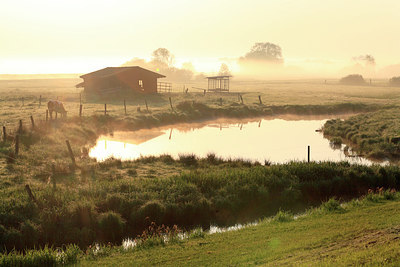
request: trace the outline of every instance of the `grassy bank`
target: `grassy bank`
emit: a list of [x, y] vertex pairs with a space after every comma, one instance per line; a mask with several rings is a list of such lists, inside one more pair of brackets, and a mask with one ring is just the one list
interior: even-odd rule
[[[122, 162], [118, 160], [110, 160], [100, 163], [82, 160], [78, 161], [79, 168], [74, 170], [69, 163], [61, 160], [57, 162], [55, 175], [51, 173], [51, 166], [36, 166], [27, 171], [25, 165], [27, 161], [40, 160], [40, 154], [34, 158], [23, 155], [7, 168], [12, 168], [13, 174], [3, 179], [1, 185], [2, 195], [0, 225], [2, 244], [9, 249], [15, 248], [19, 249], [48, 244], [59, 246], [66, 244], [75, 244], [84, 247], [94, 242], [119, 244], [125, 236], [134, 236], [142, 232], [148, 225], [149, 221], [170, 226], [176, 225], [188, 229], [199, 226], [207, 227], [211, 223], [223, 225], [249, 221], [265, 216], [273, 214], [281, 208], [295, 212], [320, 203], [333, 196], [348, 199], [366, 193], [368, 189], [377, 187], [392, 188], [400, 188], [400, 168], [392, 166], [387, 167], [350, 165], [346, 163], [308, 163], [296, 162], [285, 164], [266, 166], [239, 160], [228, 161], [219, 159], [212, 155], [204, 159], [197, 159], [193, 156], [183, 156], [177, 161], [168, 156], [144, 158], [130, 162]], [[35, 196], [35, 200], [30, 199], [25, 191], [24, 184], [29, 184]]]
[[129, 266], [138, 266], [161, 265], [165, 266], [198, 265], [266, 265], [270, 266], [285, 265], [326, 265], [330, 266], [359, 264], [376, 265], [398, 265], [399, 213], [399, 194], [393, 191], [378, 190], [375, 192], [370, 192], [364, 197], [340, 204], [337, 200], [331, 199], [318, 207], [296, 216], [289, 212], [280, 211], [274, 216], [259, 220], [257, 225], [246, 226], [242, 229], [230, 231], [225, 230], [212, 234], [199, 229], [184, 235], [171, 231], [167, 234], [158, 234], [149, 230], [145, 232], [149, 235], [125, 241], [122, 246], [102, 245], [95, 244], [83, 250], [73, 246], [62, 249], [49, 248], [25, 251], [25, 254], [15, 252], [0, 254], [0, 266], [21, 265], [40, 266], [44, 264], [57, 265], [76, 263], [83, 266], [110, 266], [114, 265]]
[[327, 121], [323, 128], [324, 134], [336, 144], [347, 143], [356, 153], [365, 155], [369, 158], [398, 160], [400, 156], [400, 144], [399, 140], [400, 134], [400, 119], [398, 116], [398, 109], [386, 109], [358, 115], [345, 120], [331, 120]]
[[238, 231], [207, 235], [203, 238], [191, 239], [185, 242], [163, 246], [127, 251], [116, 250], [106, 257], [95, 260], [85, 260], [80, 263], [84, 266], [98, 266], [118, 264], [122, 266], [136, 266], [159, 265], [169, 266], [198, 265], [202, 266], [211, 265], [256, 265], [279, 266], [283, 265], [308, 266], [320, 265], [337, 266], [358, 265], [362, 264], [371, 265], [399, 265], [398, 243], [399, 233], [399, 201], [388, 201], [383, 197], [374, 197], [370, 195], [369, 199], [358, 201], [353, 201], [343, 206], [332, 205], [332, 200], [316, 210], [310, 211], [294, 220], [289, 213], [283, 216], [281, 212], [271, 220], [266, 220], [259, 225], [246, 228]]

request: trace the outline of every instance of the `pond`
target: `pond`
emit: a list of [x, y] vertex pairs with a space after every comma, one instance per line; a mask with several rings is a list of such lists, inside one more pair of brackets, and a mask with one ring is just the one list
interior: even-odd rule
[[283, 163], [294, 160], [299, 161], [306, 161], [308, 154], [307, 150], [310, 145], [310, 155], [312, 161], [341, 161], [346, 160], [352, 163], [373, 164], [370, 160], [359, 157], [348, 157], [348, 153], [344, 151], [344, 145], [334, 148], [321, 132], [316, 131], [323, 126], [328, 118], [284, 118], [268, 118], [244, 121], [224, 120], [218, 120], [204, 123], [182, 124], [163, 128], [145, 129], [134, 131], [117, 131], [110, 135], [99, 136], [95, 146], [89, 150], [89, 156], [101, 161], [111, 157], [123, 160], [133, 160], [144, 156], [168, 154], [175, 158], [182, 154], [194, 154], [199, 157], [206, 157], [209, 152], [225, 159], [232, 158], [237, 158], [260, 162]]

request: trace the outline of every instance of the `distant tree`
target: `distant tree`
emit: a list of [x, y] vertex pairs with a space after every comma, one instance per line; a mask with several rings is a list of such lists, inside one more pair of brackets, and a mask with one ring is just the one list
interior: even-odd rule
[[367, 55], [361, 55], [356, 57], [352, 57], [354, 58], [352, 59], [358, 63], [364, 63], [366, 67], [367, 66], [375, 66], [376, 62], [375, 63], [375, 58], [371, 55], [369, 54], [365, 54]]
[[[159, 48], [152, 52], [152, 57], [151, 61], [147, 61], [139, 58], [135, 58], [123, 64], [122, 66], [140, 66], [147, 69], [158, 72], [166, 76], [169, 81], [179, 81], [179, 82], [191, 80], [194, 74], [192, 70], [184, 68], [178, 68], [174, 67], [174, 56], [168, 49], [164, 48]], [[192, 66], [190, 62], [191, 67], [194, 69], [193, 64]], [[187, 63], [186, 66], [190, 66]]]
[[342, 84], [353, 85], [364, 85], [366, 83], [362, 75], [358, 74], [353, 74], [346, 76], [340, 79], [340, 83]]
[[172, 55], [168, 49], [164, 48], [159, 48], [152, 52], [152, 61], [155, 63], [159, 63], [164, 65], [168, 67], [172, 67], [174, 63], [174, 55]]
[[226, 76], [231, 75], [231, 73], [228, 66], [226, 65], [228, 64], [222, 63], [220, 67], [220, 69], [218, 75], [222, 76]]
[[266, 42], [258, 42], [260, 43], [255, 43], [251, 49], [245, 56], [240, 58], [241, 61], [251, 60], [254, 61], [262, 61], [272, 63], [283, 63], [282, 50], [280, 46], [272, 43]]
[[392, 86], [396, 86], [396, 87], [400, 86], [400, 76], [396, 76], [398, 77], [392, 77], [389, 81], [389, 85]]

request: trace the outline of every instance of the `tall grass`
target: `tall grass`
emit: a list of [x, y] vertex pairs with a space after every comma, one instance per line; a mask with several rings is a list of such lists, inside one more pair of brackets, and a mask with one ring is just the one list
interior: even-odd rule
[[[110, 171], [105, 172], [99, 168], [94, 179], [89, 177], [90, 187], [81, 187], [63, 186], [61, 190], [53, 191], [52, 187], [42, 188], [38, 185], [31, 187], [36, 194], [38, 204], [30, 202], [22, 187], [7, 188], [0, 206], [2, 213], [0, 219], [1, 243], [9, 250], [15, 248], [20, 249], [29, 248], [36, 244], [61, 246], [67, 243], [74, 243], [83, 247], [96, 242], [119, 244], [124, 236], [134, 236], [141, 233], [151, 221], [168, 226], [178, 225], [187, 229], [199, 226], [207, 227], [211, 224], [224, 225], [251, 221], [258, 218], [275, 214], [280, 209], [292, 212], [296, 212], [318, 204], [333, 197], [348, 199], [367, 193], [369, 189], [378, 187], [399, 189], [400, 185], [400, 168], [396, 166], [373, 166], [351, 165], [346, 162], [335, 163], [331, 162], [313, 163], [294, 162], [269, 166], [241, 165], [232, 168], [227, 161], [214, 167], [198, 168], [171, 177], [141, 178], [127, 179], [117, 178], [109, 179]], [[331, 200], [326, 203], [326, 209], [331, 210], [338, 208], [337, 203]], [[198, 159], [198, 166], [206, 163], [210, 159]], [[118, 172], [124, 170], [124, 165], [114, 171]]]

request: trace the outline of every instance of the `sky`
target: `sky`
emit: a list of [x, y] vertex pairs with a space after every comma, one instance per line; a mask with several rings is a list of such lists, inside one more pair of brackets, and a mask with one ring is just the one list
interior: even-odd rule
[[213, 72], [218, 70], [221, 62], [226, 62], [233, 70], [237, 70], [236, 59], [246, 54], [255, 42], [272, 42], [282, 47], [285, 66], [299, 68], [311, 71], [321, 70], [326, 72], [346, 68], [355, 63], [352, 58], [361, 55], [370, 54], [375, 57], [378, 69], [391, 65], [400, 64], [400, 1], [396, 0], [207, 0], [198, 1], [178, 0], [149, 0], [143, 1], [129, 0], [115, 0], [111, 1], [99, 0], [0, 0], [0, 74], [19, 73], [83, 73], [107, 66], [118, 66], [135, 57], [149, 59], [153, 50], [162, 47], [166, 48], [175, 55], [177, 68], [185, 62], [192, 62], [197, 71]]

